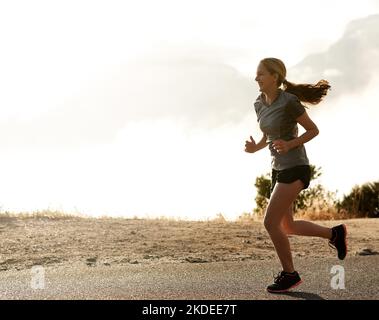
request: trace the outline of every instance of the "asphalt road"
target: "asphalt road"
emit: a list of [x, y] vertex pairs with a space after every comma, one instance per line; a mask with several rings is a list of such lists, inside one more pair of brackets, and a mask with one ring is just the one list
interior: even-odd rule
[[[379, 300], [379, 255], [349, 257], [343, 261], [336, 259], [330, 259], [300, 258], [294, 260], [297, 268], [304, 282], [290, 293], [284, 294], [268, 294], [265, 289], [272, 280], [272, 274], [279, 271], [278, 261], [255, 261], [200, 263], [130, 264], [114, 266], [95, 266], [79, 265], [45, 266], [43, 276], [40, 270], [0, 271], [0, 299], [124, 299], [128, 300], [161, 299], [182, 299], [186, 300], [197, 299], [249, 300], [264, 299], [374, 299]], [[343, 266], [345, 289], [332, 289], [331, 284], [333, 277], [342, 275]], [[335, 270], [331, 270], [335, 265], [342, 266]], [[340, 277], [339, 286], [343, 283]]]

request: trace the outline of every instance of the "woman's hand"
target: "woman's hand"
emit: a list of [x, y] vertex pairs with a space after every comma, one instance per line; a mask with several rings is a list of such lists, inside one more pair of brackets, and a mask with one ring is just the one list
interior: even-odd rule
[[257, 150], [257, 146], [256, 143], [252, 137], [251, 135], [250, 138], [251, 141], [246, 140], [245, 147], [245, 152], [252, 153], [253, 153]]
[[279, 139], [280, 140], [274, 140], [272, 144], [273, 148], [280, 154], [284, 154], [288, 152], [291, 148], [289, 141], [287, 141]]

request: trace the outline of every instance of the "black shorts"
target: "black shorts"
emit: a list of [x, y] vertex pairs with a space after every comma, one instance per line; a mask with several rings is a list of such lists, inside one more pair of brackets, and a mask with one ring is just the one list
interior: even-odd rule
[[303, 189], [307, 189], [309, 187], [311, 174], [310, 166], [308, 165], [301, 165], [290, 168], [281, 170], [278, 170], [272, 169], [272, 177], [271, 181], [270, 196], [275, 186], [276, 182], [285, 183], [291, 183], [297, 180], [301, 180], [304, 184]]

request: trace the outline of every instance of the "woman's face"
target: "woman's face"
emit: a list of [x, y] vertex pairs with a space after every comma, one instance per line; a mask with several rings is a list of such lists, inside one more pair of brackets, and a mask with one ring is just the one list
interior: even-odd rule
[[258, 82], [259, 88], [261, 92], [266, 92], [271, 90], [275, 88], [277, 88], [277, 83], [278, 75], [276, 74], [270, 74], [263, 64], [260, 63], [257, 69], [256, 79], [254, 80]]

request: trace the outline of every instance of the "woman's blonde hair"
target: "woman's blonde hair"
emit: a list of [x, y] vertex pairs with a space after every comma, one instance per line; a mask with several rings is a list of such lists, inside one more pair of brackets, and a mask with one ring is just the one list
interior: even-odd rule
[[277, 86], [279, 87], [283, 85], [285, 91], [293, 94], [297, 96], [300, 101], [307, 103], [314, 104], [318, 104], [327, 93], [327, 92], [331, 87], [327, 80], [322, 80], [318, 81], [315, 85], [311, 84], [297, 84], [287, 81], [286, 78], [287, 71], [284, 63], [280, 59], [274, 58], [265, 58], [259, 62], [267, 69], [270, 74], [278, 74]]

